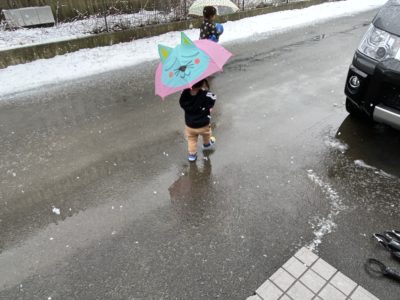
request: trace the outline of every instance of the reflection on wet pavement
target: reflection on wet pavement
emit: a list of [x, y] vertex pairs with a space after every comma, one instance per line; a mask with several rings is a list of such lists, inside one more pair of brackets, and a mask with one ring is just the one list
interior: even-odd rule
[[209, 208], [210, 201], [213, 197], [209, 195], [215, 194], [214, 184], [212, 174], [211, 158], [206, 156], [203, 160], [203, 165], [199, 167], [200, 162], [189, 163], [189, 166], [184, 168], [176, 181], [168, 188], [170, 195], [172, 204], [177, 213], [177, 216], [185, 223], [197, 223], [199, 219], [203, 218], [205, 213], [210, 213], [210, 206]]
[[375, 124], [348, 116], [343, 122], [336, 133], [336, 138], [346, 144], [350, 148], [346, 151], [346, 155], [350, 160], [357, 161], [361, 160], [367, 165], [383, 171], [390, 174], [400, 177], [400, 171], [398, 166], [400, 166], [400, 132], [382, 124]]
[[[385, 125], [374, 123], [348, 116], [343, 122], [337, 131], [334, 138], [337, 140], [329, 143], [329, 147], [333, 150], [326, 155], [325, 160], [328, 170], [329, 177], [335, 184], [343, 195], [348, 199], [346, 204], [353, 208], [362, 207], [369, 211], [382, 212], [392, 215], [400, 214], [400, 208], [396, 202], [400, 196], [400, 192], [397, 187], [400, 182], [400, 132]], [[357, 194], [356, 199], [350, 195]]]

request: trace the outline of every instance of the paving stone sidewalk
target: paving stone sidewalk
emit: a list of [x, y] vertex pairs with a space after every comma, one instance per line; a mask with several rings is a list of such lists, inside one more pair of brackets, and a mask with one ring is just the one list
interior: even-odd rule
[[379, 300], [378, 298], [323, 260], [307, 248], [303, 247], [280, 268], [265, 282], [257, 289], [254, 296], [247, 298], [247, 300], [330, 300]]

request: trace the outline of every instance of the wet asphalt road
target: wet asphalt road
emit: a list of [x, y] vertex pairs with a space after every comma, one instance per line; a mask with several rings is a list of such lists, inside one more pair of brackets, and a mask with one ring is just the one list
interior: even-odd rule
[[[259, 35], [249, 40], [225, 45], [236, 55], [211, 84], [219, 97], [214, 113], [213, 123], [218, 149], [204, 161], [202, 154], [196, 164], [186, 162], [186, 146], [183, 134], [183, 116], [175, 95], [162, 102], [153, 95], [154, 62], [73, 82], [63, 83], [22, 94], [4, 97], [0, 104], [0, 299], [112, 299], [245, 299], [303, 245], [313, 245], [321, 257], [382, 299], [399, 299], [400, 286], [388, 280], [368, 277], [363, 267], [365, 260], [372, 255], [400, 270], [400, 264], [390, 260], [389, 256], [369, 238], [372, 233], [399, 227], [400, 133], [384, 126], [368, 124], [348, 117], [345, 111], [343, 89], [348, 67], [355, 49], [374, 13], [369, 12], [271, 36]], [[320, 244], [315, 236], [316, 232], [324, 233]], [[60, 209], [60, 216], [52, 212], [53, 207]]]

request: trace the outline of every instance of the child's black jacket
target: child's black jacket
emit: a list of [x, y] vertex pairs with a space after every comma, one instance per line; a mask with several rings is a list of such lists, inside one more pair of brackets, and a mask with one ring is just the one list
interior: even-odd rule
[[214, 22], [213, 21], [205, 20], [204, 20], [200, 28], [200, 39], [211, 39], [213, 35], [217, 40], [219, 37], [219, 35], [216, 29], [216, 26]]
[[185, 112], [185, 122], [188, 127], [193, 128], [200, 128], [210, 124], [210, 120], [211, 118], [210, 114], [210, 110], [214, 105], [216, 100], [216, 96], [212, 93], [207, 91], [201, 90], [196, 95], [192, 96], [189, 89], [187, 89], [182, 92], [180, 99], [180, 105]]

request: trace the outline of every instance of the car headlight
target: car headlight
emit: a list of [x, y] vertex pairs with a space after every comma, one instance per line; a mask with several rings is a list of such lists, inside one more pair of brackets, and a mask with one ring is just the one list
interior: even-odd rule
[[400, 38], [396, 36], [384, 31], [377, 28], [371, 25], [364, 37], [358, 49], [362, 53], [378, 61], [382, 61], [389, 58], [395, 58], [400, 60]]

